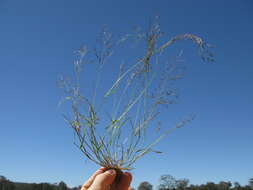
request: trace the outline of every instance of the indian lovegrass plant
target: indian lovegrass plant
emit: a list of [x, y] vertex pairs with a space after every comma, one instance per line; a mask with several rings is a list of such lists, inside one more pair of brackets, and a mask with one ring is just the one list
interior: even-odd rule
[[[201, 57], [204, 61], [213, 62], [213, 55], [207, 50], [211, 47], [203, 39], [195, 35], [189, 33], [174, 36], [169, 41], [161, 42], [163, 34], [157, 21], [154, 21], [148, 28], [147, 32], [142, 32], [139, 28], [132, 34], [126, 35], [116, 40], [106, 27], [103, 28], [98, 40], [99, 46], [92, 50], [84, 46], [77, 51], [77, 58], [74, 64], [75, 79], [73, 80], [62, 76], [59, 80], [59, 85], [63, 88], [66, 95], [62, 101], [69, 101], [71, 108], [71, 116], [64, 115], [64, 119], [66, 120], [73, 130], [75, 135], [75, 145], [80, 149], [84, 156], [93, 162], [101, 166], [109, 169], [114, 168], [119, 175], [122, 170], [131, 170], [134, 163], [143, 156], [151, 152], [160, 153], [152, 148], [162, 139], [172, 131], [185, 125], [193, 119], [193, 116], [183, 120], [171, 128], [161, 127], [158, 117], [160, 113], [165, 112], [167, 107], [175, 102], [178, 94], [172, 83], [183, 77], [184, 70], [180, 65], [180, 60], [181, 55], [177, 56], [177, 61], [170, 63], [159, 60], [167, 49], [175, 43], [182, 40], [189, 40], [195, 44]], [[129, 63], [127, 63], [118, 64], [120, 58], [115, 61], [111, 58], [123, 47], [123, 54]], [[89, 89], [88, 81], [83, 85], [81, 78], [87, 76], [95, 77], [90, 80], [92, 87]], [[132, 49], [131, 42], [136, 43], [137, 49], [131, 53], [137, 57], [133, 58], [126, 53]], [[111, 62], [116, 62], [120, 71], [114, 75], [115, 67]], [[159, 134], [155, 139], [154, 134]], [[149, 137], [154, 139], [150, 142]]]

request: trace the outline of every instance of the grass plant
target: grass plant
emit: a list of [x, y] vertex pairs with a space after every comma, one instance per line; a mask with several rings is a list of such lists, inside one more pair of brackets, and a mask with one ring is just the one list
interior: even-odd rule
[[[131, 170], [134, 163], [139, 159], [150, 152], [162, 153], [153, 149], [156, 144], [174, 130], [183, 126], [192, 120], [193, 116], [181, 121], [172, 128], [161, 127], [160, 122], [158, 117], [161, 112], [165, 112], [167, 107], [171, 104], [175, 103], [178, 93], [172, 84], [177, 80], [183, 77], [183, 70], [178, 62], [168, 63], [161, 62], [159, 59], [168, 48], [178, 41], [185, 40], [189, 40], [195, 44], [203, 61], [213, 62], [213, 55], [208, 51], [211, 46], [198, 36], [188, 33], [174, 36], [169, 40], [162, 43], [160, 38], [165, 35], [161, 32], [159, 24], [156, 20], [150, 24], [146, 32], [142, 32], [139, 28], [132, 34], [126, 35], [115, 41], [113, 35], [105, 27], [102, 31], [99, 37], [99, 46], [93, 50], [83, 46], [77, 53], [77, 59], [74, 63], [75, 79], [72, 81], [68, 78], [62, 76], [59, 80], [59, 85], [63, 88], [66, 95], [61, 102], [69, 101], [72, 111], [72, 115], [64, 115], [64, 118], [73, 130], [76, 138], [75, 144], [89, 160], [103, 167], [116, 169], [118, 171], [127, 170]], [[108, 86], [106, 80], [112, 74], [108, 73], [108, 68], [112, 67], [110, 60], [118, 49], [132, 43], [141, 44], [138, 52], [142, 52], [142, 55], [138, 55], [134, 64], [119, 64], [119, 73]], [[94, 89], [87, 90], [85, 84], [81, 85], [81, 73], [90, 71], [85, 69], [89, 66], [96, 68], [94, 73], [97, 77], [93, 85]], [[149, 137], [153, 138], [155, 133], [160, 134], [150, 142]], [[127, 56], [127, 48], [122, 52]], [[87, 96], [87, 94], [92, 91], [92, 96]], [[180, 54], [177, 58], [177, 61], [181, 58]], [[83, 93], [82, 89], [85, 89], [86, 93]]]

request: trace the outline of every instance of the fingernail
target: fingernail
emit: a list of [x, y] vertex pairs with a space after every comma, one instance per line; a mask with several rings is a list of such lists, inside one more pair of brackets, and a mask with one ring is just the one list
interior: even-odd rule
[[131, 177], [132, 177], [132, 174], [128, 172], [126, 172], [127, 175]]
[[125, 172], [126, 175], [130, 176], [132, 175], [128, 172]]
[[114, 175], [116, 173], [115, 170], [111, 169], [107, 171], [110, 175]]

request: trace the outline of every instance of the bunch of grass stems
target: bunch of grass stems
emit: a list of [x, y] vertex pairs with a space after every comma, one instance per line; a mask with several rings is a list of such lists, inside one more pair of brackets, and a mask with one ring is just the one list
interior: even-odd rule
[[[113, 53], [112, 49], [121, 44], [130, 38], [134, 38], [145, 42], [145, 54], [134, 64], [125, 69], [121, 65], [119, 74], [109, 88], [103, 94], [98, 104], [96, 98], [100, 84], [103, 80], [98, 76], [93, 96], [90, 98], [81, 94], [80, 76], [83, 66], [90, 61], [86, 58], [89, 52], [85, 46], [78, 51], [78, 57], [74, 64], [74, 67], [76, 79], [74, 84], [64, 77], [60, 78], [59, 83], [68, 95], [63, 99], [71, 102], [72, 112], [72, 117], [64, 116], [65, 120], [69, 123], [75, 134], [76, 139], [75, 144], [88, 159], [101, 166], [110, 169], [112, 168], [119, 172], [122, 170], [130, 170], [135, 162], [140, 158], [150, 152], [161, 153], [152, 149], [159, 141], [175, 129], [183, 126], [192, 120], [192, 117], [181, 121], [173, 127], [168, 129], [164, 129], [158, 137], [154, 141], [147, 143], [145, 136], [147, 128], [150, 127], [152, 121], [156, 120], [159, 113], [159, 107], [173, 103], [170, 99], [177, 95], [174, 91], [169, 88], [170, 82], [182, 77], [182, 75], [174, 72], [177, 68], [177, 64], [172, 64], [163, 69], [164, 73], [156, 73], [153, 67], [158, 64], [156, 57], [162, 54], [165, 50], [176, 42], [182, 40], [189, 40], [195, 43], [199, 51], [200, 55], [204, 61], [213, 61], [212, 54], [207, 50], [210, 46], [199, 37], [192, 34], [187, 34], [177, 35], [173, 37], [168, 41], [159, 45], [159, 39], [163, 35], [157, 21], [149, 25], [147, 32], [142, 33], [138, 30], [137, 34], [127, 35], [114, 43], [112, 34], [105, 29], [102, 32], [100, 38], [101, 49], [95, 49], [94, 53], [98, 67], [97, 75], [101, 74], [100, 70], [107, 66], [107, 60]], [[114, 108], [107, 123], [100, 123], [104, 116], [101, 112], [106, 101], [110, 100], [113, 97]], [[154, 83], [154, 80], [157, 75], [161, 76], [159, 82]], [[103, 125], [102, 129], [97, 125]]]

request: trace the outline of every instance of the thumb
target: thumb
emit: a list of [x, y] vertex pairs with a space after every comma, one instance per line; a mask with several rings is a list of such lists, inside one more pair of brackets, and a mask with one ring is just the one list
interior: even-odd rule
[[103, 173], [98, 175], [95, 179], [91, 186], [90, 186], [89, 190], [106, 190], [107, 186], [113, 183], [114, 180], [116, 176], [116, 171], [112, 169], [110, 169]]

